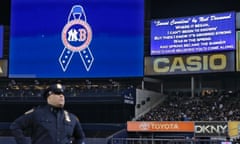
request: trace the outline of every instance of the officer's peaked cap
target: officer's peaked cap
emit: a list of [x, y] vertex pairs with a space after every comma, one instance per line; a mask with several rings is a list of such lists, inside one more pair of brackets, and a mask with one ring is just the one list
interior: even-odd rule
[[43, 96], [46, 100], [47, 98], [50, 94], [64, 94], [64, 86], [62, 84], [58, 83], [57, 84], [53, 84], [48, 87], [43, 94]]

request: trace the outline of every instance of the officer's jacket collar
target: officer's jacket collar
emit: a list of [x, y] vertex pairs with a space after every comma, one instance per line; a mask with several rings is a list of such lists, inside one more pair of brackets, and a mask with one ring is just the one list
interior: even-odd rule
[[58, 113], [56, 112], [63, 111], [63, 108], [54, 107], [54, 106], [48, 104], [48, 106], [51, 112]]

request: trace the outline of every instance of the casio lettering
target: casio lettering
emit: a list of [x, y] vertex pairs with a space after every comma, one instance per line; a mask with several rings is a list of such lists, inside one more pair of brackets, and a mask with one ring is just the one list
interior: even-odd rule
[[153, 61], [153, 68], [154, 72], [161, 73], [169, 72], [182, 71], [182, 72], [191, 71], [211, 70], [222, 70], [226, 68], [227, 64], [227, 59], [226, 55], [222, 54], [214, 54], [212, 55], [203, 55], [201, 56], [197, 55], [193, 56], [189, 56], [185, 58], [182, 56], [177, 56], [172, 59], [170, 58], [158, 58]]

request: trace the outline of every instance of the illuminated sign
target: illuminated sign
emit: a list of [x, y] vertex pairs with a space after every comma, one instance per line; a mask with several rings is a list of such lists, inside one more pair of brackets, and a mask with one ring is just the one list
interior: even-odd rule
[[193, 16], [176, 18], [164, 19], [157, 19], [151, 21], [151, 50], [150, 48], [151, 55], [167, 55], [178, 54], [197, 53], [219, 51], [235, 50], [235, 24], [236, 26], [235, 19], [236, 19], [235, 12], [226, 12], [224, 13], [218, 13], [214, 14]]
[[236, 55], [236, 71], [240, 71], [240, 31], [238, 31], [236, 32], [237, 42]]
[[200, 122], [195, 122], [195, 136], [204, 136], [208, 137], [213, 136], [227, 136], [228, 134], [228, 123], [226, 122], [204, 122], [204, 121], [202, 122], [198, 121]]
[[235, 67], [234, 65], [235, 61], [235, 54], [233, 50], [229, 52], [216, 53], [188, 55], [168, 56], [149, 57], [145, 57], [145, 75], [159, 75], [178, 74], [201, 73], [218, 72], [234, 71]]
[[3, 58], [3, 53], [4, 39], [4, 29], [3, 25], [0, 25], [0, 58]]
[[7, 71], [8, 69], [7, 64], [7, 60], [2, 60], [4, 59], [0, 60], [0, 77], [7, 77]]
[[228, 135], [231, 137], [238, 137], [240, 132], [240, 121], [229, 121], [228, 124]]
[[144, 72], [144, 11], [144, 0], [115, 0], [111, 1], [107, 0], [89, 0], [85, 1], [73, 0], [69, 1], [63, 0], [11, 0], [11, 14], [9, 60], [9, 78], [93, 78], [142, 77]]
[[194, 122], [190, 122], [174, 121], [166, 121], [162, 122], [152, 121], [137, 121], [139, 122], [133, 121], [128, 121], [127, 124], [127, 131], [131, 131], [146, 132], [193, 132], [194, 130]]

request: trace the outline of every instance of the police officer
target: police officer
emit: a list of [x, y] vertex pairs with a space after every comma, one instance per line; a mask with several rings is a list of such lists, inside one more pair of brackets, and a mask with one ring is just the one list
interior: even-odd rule
[[79, 144], [85, 144], [84, 139], [85, 139], [85, 135], [83, 131], [82, 127], [77, 117], [73, 114], [63, 109], [65, 104], [64, 89], [61, 84], [54, 84], [47, 88], [43, 95], [47, 102], [47, 105], [39, 106], [28, 111], [23, 115], [18, 118], [10, 125], [10, 129], [18, 144], [28, 144], [29, 142], [25, 134], [25, 130], [30, 131], [31, 144], [72, 144], [70, 143]]

